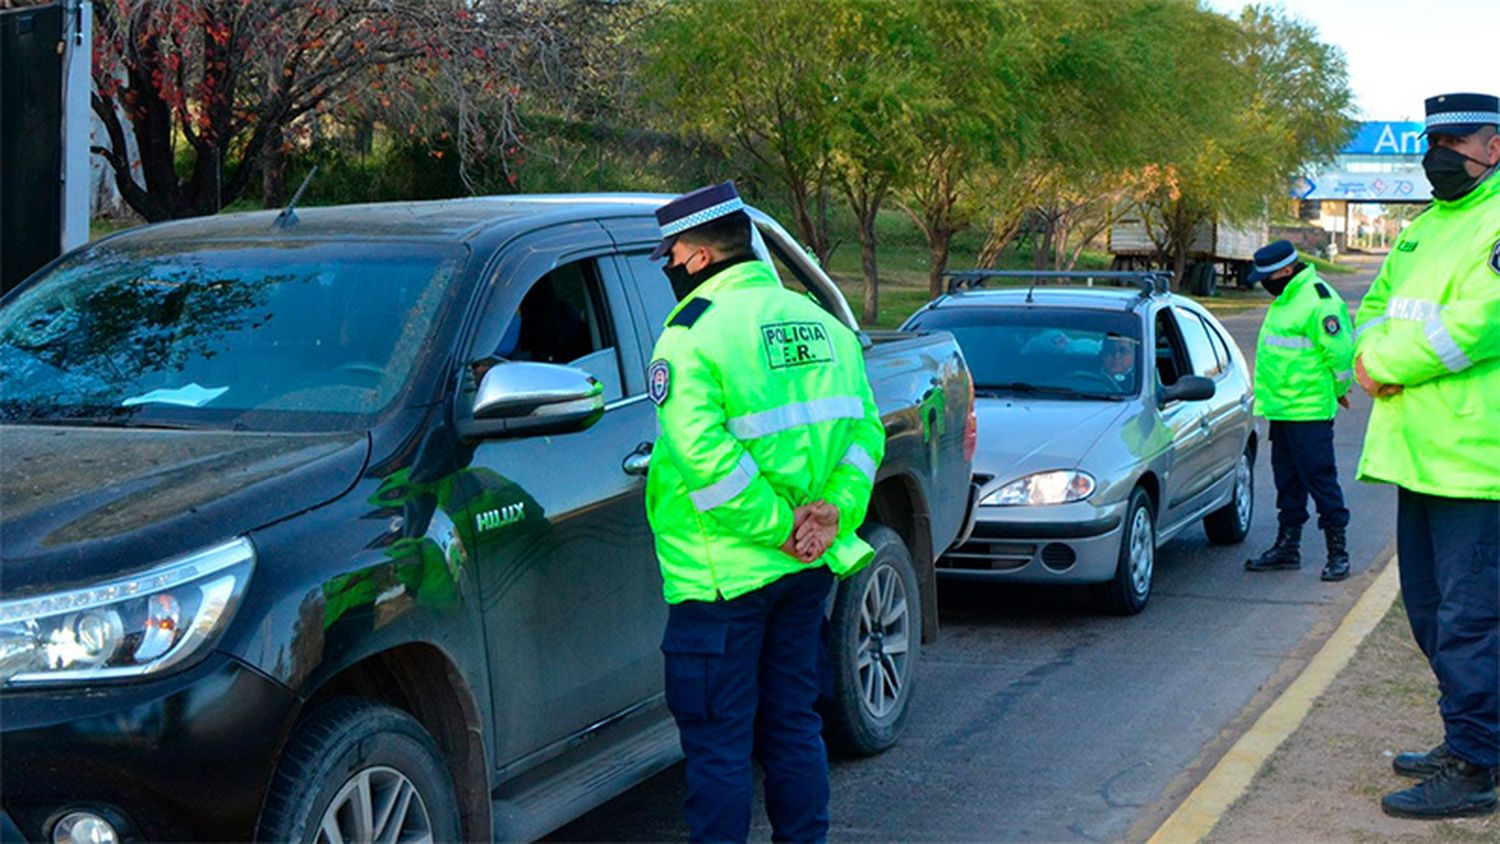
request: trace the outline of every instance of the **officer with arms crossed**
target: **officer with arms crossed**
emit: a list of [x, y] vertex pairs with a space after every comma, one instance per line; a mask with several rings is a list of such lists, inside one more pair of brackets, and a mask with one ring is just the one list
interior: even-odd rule
[[648, 475], [647, 504], [670, 612], [663, 640], [667, 703], [677, 722], [687, 763], [685, 810], [693, 841], [742, 841], [747, 839], [752, 799], [752, 756], [765, 771], [766, 806], [776, 841], [820, 841], [827, 837], [829, 791], [827, 761], [816, 704], [825, 657], [820, 633], [830, 585], [870, 562], [874, 550], [854, 533], [863, 520], [886, 441], [856, 335], [807, 298], [782, 288], [772, 267], [752, 252], [751, 223], [731, 182], [679, 197], [656, 211], [664, 238], [652, 258], [668, 256], [664, 271], [682, 302], [670, 313], [648, 369], [649, 394], [657, 408], [660, 429]]
[[1281, 239], [1256, 251], [1251, 279], [1260, 281], [1275, 298], [1267, 310], [1258, 338], [1254, 377], [1255, 413], [1269, 419], [1273, 475], [1277, 491], [1278, 533], [1273, 546], [1244, 565], [1248, 571], [1300, 569], [1301, 526], [1308, 520], [1307, 499], [1310, 492], [1318, 510], [1318, 527], [1324, 533], [1327, 555], [1321, 578], [1326, 581], [1344, 580], [1350, 573], [1345, 531], [1350, 518], [1338, 480], [1333, 444], [1333, 421], [1338, 405], [1349, 407], [1346, 395], [1353, 382], [1353, 342], [1347, 307], [1336, 291], [1302, 261], [1291, 243]]
[[1497, 805], [1494, 769], [1500, 762], [1500, 455], [1500, 176], [1495, 175], [1500, 161], [1500, 99], [1485, 94], [1451, 94], [1426, 100], [1427, 153], [1423, 161], [1435, 201], [1402, 232], [1357, 312], [1356, 379], [1374, 400], [1358, 477], [1398, 486], [1397, 543], [1402, 594], [1413, 634], [1437, 677], [1446, 740], [1429, 752], [1399, 754], [1393, 762], [1397, 773], [1425, 779], [1419, 785], [1384, 796], [1381, 807], [1389, 814], [1422, 819], [1493, 813]]

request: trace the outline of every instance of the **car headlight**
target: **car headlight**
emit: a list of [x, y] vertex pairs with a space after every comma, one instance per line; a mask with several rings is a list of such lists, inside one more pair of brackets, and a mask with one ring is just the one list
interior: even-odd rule
[[1095, 480], [1088, 472], [1057, 470], [1033, 474], [1011, 482], [985, 496], [980, 502], [980, 506], [1010, 506], [1058, 504], [1084, 500], [1095, 490]]
[[134, 677], [161, 672], [203, 653], [226, 626], [243, 593], [254, 564], [254, 548], [248, 540], [241, 538], [174, 558], [139, 574], [80, 589], [0, 602], [0, 687], [85, 682]]

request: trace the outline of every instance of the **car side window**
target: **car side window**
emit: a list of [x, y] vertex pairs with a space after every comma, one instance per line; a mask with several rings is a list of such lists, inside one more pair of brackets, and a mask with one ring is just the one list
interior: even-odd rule
[[1228, 350], [1227, 342], [1220, 330], [1209, 320], [1199, 313], [1198, 318], [1203, 322], [1219, 360], [1220, 373], [1227, 372], [1233, 359]]
[[1181, 376], [1192, 373], [1186, 348], [1171, 309], [1164, 307], [1157, 311], [1155, 318], [1155, 345], [1154, 349], [1155, 365], [1159, 384], [1164, 387], [1174, 385]]
[[587, 259], [559, 266], [535, 281], [526, 291], [505, 329], [492, 355], [510, 361], [531, 361], [572, 366], [593, 375], [604, 387], [606, 403], [624, 397], [622, 374], [616, 334], [595, 261]]
[[1178, 310], [1178, 323], [1190, 360], [1192, 373], [1213, 379], [1221, 373], [1222, 368], [1217, 351], [1209, 337], [1207, 327], [1198, 315], [1186, 310]]

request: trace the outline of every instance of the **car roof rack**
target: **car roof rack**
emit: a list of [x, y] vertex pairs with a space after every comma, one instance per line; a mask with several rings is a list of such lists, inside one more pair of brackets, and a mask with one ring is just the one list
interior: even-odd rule
[[1117, 286], [1135, 286], [1141, 290], [1141, 295], [1146, 297], [1169, 292], [1171, 273], [1160, 271], [1068, 271], [1046, 270], [990, 270], [976, 269], [948, 272], [944, 274], [948, 279], [947, 294], [952, 295], [983, 288], [986, 280], [992, 278], [1029, 278], [1033, 281], [1027, 291], [1026, 301], [1031, 303], [1034, 290], [1042, 280], [1058, 280], [1082, 282], [1087, 287], [1092, 287], [1097, 280]]

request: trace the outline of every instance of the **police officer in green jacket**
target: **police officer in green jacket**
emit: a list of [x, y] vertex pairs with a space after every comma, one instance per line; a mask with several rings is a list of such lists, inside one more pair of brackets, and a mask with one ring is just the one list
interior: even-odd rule
[[663, 639], [667, 704], [676, 719], [686, 760], [685, 812], [694, 841], [742, 841], [747, 839], [752, 799], [752, 757], [764, 769], [767, 812], [777, 841], [820, 841], [827, 836], [829, 784], [820, 717], [815, 710], [825, 661], [822, 634], [825, 602], [834, 579], [852, 574], [872, 559], [874, 550], [854, 533], [863, 521], [886, 441], [856, 335], [813, 301], [781, 287], [773, 268], [752, 252], [751, 223], [731, 182], [681, 196], [656, 212], [664, 238], [652, 258], [667, 257], [665, 271], [681, 301], [669, 316], [648, 369], [648, 393], [657, 406], [660, 432], [652, 453], [646, 500], [670, 611]]
[[1350, 518], [1338, 479], [1333, 444], [1333, 420], [1339, 405], [1348, 406], [1346, 395], [1353, 382], [1353, 339], [1347, 306], [1335, 290], [1302, 261], [1292, 243], [1281, 239], [1256, 251], [1251, 279], [1260, 281], [1275, 298], [1268, 309], [1258, 337], [1254, 379], [1255, 413], [1269, 420], [1273, 476], [1277, 490], [1278, 534], [1274, 544], [1259, 556], [1245, 562], [1249, 572], [1300, 569], [1301, 526], [1308, 520], [1307, 501], [1310, 493], [1318, 512], [1318, 528], [1324, 533], [1327, 555], [1321, 578], [1326, 581], [1344, 580], [1350, 573], [1345, 531]]
[[1423, 779], [1418, 785], [1384, 796], [1381, 807], [1389, 814], [1423, 819], [1492, 813], [1497, 805], [1494, 770], [1500, 763], [1500, 174], [1500, 99], [1485, 94], [1450, 94], [1426, 100], [1427, 152], [1422, 163], [1432, 187], [1433, 203], [1402, 232], [1357, 312], [1356, 379], [1374, 401], [1359, 467], [1360, 479], [1397, 485], [1397, 544], [1402, 595], [1411, 628], [1438, 680], [1445, 740], [1429, 752], [1399, 754], [1393, 761], [1396, 773]]

